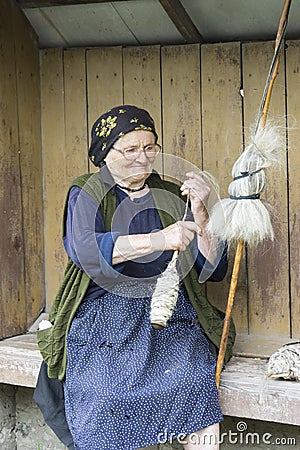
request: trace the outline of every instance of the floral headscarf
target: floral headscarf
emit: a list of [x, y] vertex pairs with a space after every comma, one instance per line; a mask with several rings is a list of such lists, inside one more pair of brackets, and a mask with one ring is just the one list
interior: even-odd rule
[[155, 136], [157, 142], [158, 138], [153, 120], [147, 111], [136, 106], [128, 105], [121, 105], [113, 108], [102, 115], [97, 119], [92, 128], [91, 133], [92, 142], [91, 143], [88, 154], [90, 159], [95, 166], [99, 166], [106, 156], [113, 144], [121, 137], [127, 133], [136, 130], [142, 130], [151, 131]]

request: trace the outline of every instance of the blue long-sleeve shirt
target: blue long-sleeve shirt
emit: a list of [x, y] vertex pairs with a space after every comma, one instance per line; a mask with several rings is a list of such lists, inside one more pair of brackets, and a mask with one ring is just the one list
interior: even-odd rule
[[[165, 251], [157, 252], [119, 264], [113, 264], [112, 257], [115, 241], [121, 235], [150, 233], [162, 229], [160, 218], [152, 197], [151, 193], [133, 200], [124, 192], [116, 187], [116, 195], [117, 205], [110, 232], [106, 232], [101, 211], [94, 199], [82, 189], [73, 186], [69, 193], [66, 232], [64, 239], [64, 245], [67, 253], [74, 263], [86, 272], [92, 278], [86, 297], [93, 298], [101, 296], [113, 283], [130, 278], [145, 278], [150, 279], [157, 276], [164, 271], [172, 256], [173, 251]], [[227, 269], [227, 253], [226, 248], [219, 248], [218, 264], [213, 268], [197, 248], [197, 242], [196, 237], [191, 243], [195, 257], [195, 265], [200, 276], [200, 280], [219, 281], [225, 276]]]

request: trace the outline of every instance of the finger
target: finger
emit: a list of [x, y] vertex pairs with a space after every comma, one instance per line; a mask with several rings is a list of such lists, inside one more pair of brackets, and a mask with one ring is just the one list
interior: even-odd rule
[[209, 184], [205, 178], [199, 173], [192, 172], [188, 172], [187, 174], [186, 172], [186, 176], [188, 180], [197, 182], [202, 184], [203, 185], [209, 185]]
[[185, 186], [184, 186], [182, 187], [181, 188], [181, 193], [183, 196], [187, 196], [190, 192], [191, 194], [191, 189]]
[[184, 186], [182, 188], [182, 195], [186, 195], [186, 191], [190, 193], [191, 200], [195, 199], [203, 200], [207, 199], [210, 194], [210, 188], [208, 185], [205, 184], [201, 185], [193, 186], [195, 185], [189, 185], [188, 187]]
[[193, 178], [187, 178], [187, 180], [186, 178], [182, 184], [182, 186], [190, 186], [198, 182], [197, 181], [197, 180]]
[[187, 176], [185, 177], [194, 178], [196, 176], [195, 172], [191, 171], [189, 173], [188, 171], [185, 175]]
[[183, 183], [181, 187], [180, 186], [181, 191], [183, 191], [188, 189], [192, 192], [201, 192], [203, 193], [209, 190], [210, 188], [208, 184], [203, 180], [199, 179], [200, 180], [187, 180]]
[[206, 185], [206, 182], [202, 176], [201, 175], [194, 172], [189, 172], [185, 174], [187, 175], [186, 176], [187, 180], [184, 181], [195, 183], [199, 183], [203, 184], [204, 182]]
[[201, 227], [197, 226], [197, 232], [196, 230], [197, 235], [201, 237], [202, 235], [203, 237], [203, 229]]
[[198, 173], [191, 171], [185, 174], [188, 179], [192, 179], [204, 181], [204, 180], [203, 176], [199, 173]]
[[185, 182], [181, 185], [180, 189], [182, 194], [184, 191], [185, 193], [185, 194], [189, 192], [195, 188], [196, 187], [191, 184], [187, 182]]
[[187, 247], [190, 243], [192, 241], [193, 235], [191, 236], [185, 236], [182, 240], [182, 245], [184, 248], [188, 248]]
[[189, 234], [182, 237], [181, 245], [181, 249], [183, 249], [187, 248], [192, 241], [194, 237], [194, 233], [189, 233]]
[[185, 234], [182, 237], [182, 243], [186, 246], [188, 246], [193, 240], [195, 236], [195, 233], [193, 232], [189, 232]]
[[203, 229], [196, 224], [195, 222], [191, 221], [187, 221], [185, 222], [181, 222], [183, 227], [185, 227], [187, 231], [191, 232], [193, 237], [195, 232], [196, 233], [201, 236], [202, 234], [203, 236]]
[[193, 221], [186, 221], [182, 222], [182, 220], [180, 223], [182, 228], [187, 229], [191, 231], [196, 232], [197, 230], [197, 226], [195, 222]]

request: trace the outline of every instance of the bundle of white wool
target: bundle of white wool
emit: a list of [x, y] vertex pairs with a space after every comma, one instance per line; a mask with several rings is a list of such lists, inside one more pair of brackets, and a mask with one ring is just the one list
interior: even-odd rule
[[222, 200], [215, 205], [212, 209], [208, 226], [208, 231], [213, 235], [217, 236], [222, 240], [226, 241], [230, 244], [241, 239], [251, 246], [256, 245], [264, 239], [268, 238], [273, 240], [274, 236], [273, 229], [268, 208], [260, 199], [260, 194], [265, 187], [266, 181], [265, 169], [271, 166], [278, 165], [282, 165], [284, 158], [286, 143], [282, 127], [270, 123], [251, 135], [251, 142], [237, 160], [234, 165], [232, 171], [233, 180], [230, 184], [228, 190], [230, 197]]

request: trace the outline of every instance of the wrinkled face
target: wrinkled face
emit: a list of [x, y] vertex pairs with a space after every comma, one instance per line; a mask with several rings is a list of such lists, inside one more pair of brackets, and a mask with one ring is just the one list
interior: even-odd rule
[[[143, 183], [152, 171], [153, 164], [155, 160], [155, 157], [147, 157], [145, 153], [142, 149], [152, 144], [155, 144], [155, 136], [152, 132], [143, 130], [138, 130], [129, 132], [116, 141], [108, 153], [105, 159], [107, 166], [115, 181], [121, 183], [124, 179], [128, 185], [141, 184]], [[139, 152], [134, 151], [139, 147]], [[136, 155], [132, 157], [131, 153]], [[125, 155], [123, 154], [126, 149]]]

